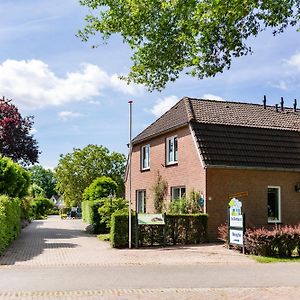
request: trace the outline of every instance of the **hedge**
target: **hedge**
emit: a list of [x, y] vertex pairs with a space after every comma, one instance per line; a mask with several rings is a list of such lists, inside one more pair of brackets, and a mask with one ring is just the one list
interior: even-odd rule
[[[180, 214], [176, 215], [167, 214], [165, 216], [166, 226], [158, 225], [146, 225], [138, 226], [138, 245], [142, 246], [159, 245], [193, 244], [197, 244], [206, 241], [207, 222], [208, 216], [205, 214], [188, 214], [184, 215]], [[128, 213], [119, 211], [112, 214], [110, 237], [112, 247], [121, 248], [128, 246]], [[132, 240], [134, 246], [136, 239], [135, 223], [136, 225], [135, 214], [132, 214]]]
[[0, 198], [0, 255], [2, 254], [11, 241], [15, 239], [19, 234], [21, 226], [21, 213], [20, 202], [18, 198], [11, 198], [7, 196], [2, 195]]
[[271, 230], [263, 229], [265, 228], [253, 229], [247, 229], [244, 237], [245, 241], [245, 245], [246, 251], [250, 254], [263, 256], [276, 257], [285, 257], [300, 256], [300, 224], [294, 226], [282, 226], [276, 227]]
[[107, 233], [108, 231], [105, 224], [104, 223], [100, 223], [100, 215], [98, 211], [98, 209], [102, 206], [103, 202], [102, 200], [99, 200], [95, 201], [83, 201], [81, 205], [82, 211], [82, 217], [83, 221], [91, 225], [88, 230], [92, 233]]

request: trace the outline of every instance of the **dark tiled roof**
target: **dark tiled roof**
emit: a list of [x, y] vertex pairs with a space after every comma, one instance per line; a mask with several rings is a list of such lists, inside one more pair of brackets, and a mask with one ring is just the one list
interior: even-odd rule
[[192, 127], [194, 131], [204, 163], [208, 166], [257, 167], [281, 169], [300, 169], [300, 132], [295, 131], [247, 127], [227, 125], [208, 124], [192, 122]]
[[184, 124], [188, 124], [188, 118], [187, 111], [185, 106], [185, 102], [181, 100], [163, 115], [133, 139], [132, 143], [136, 143], [160, 134], [162, 133], [170, 130], [184, 125]]
[[267, 106], [265, 109], [263, 105], [235, 102], [206, 100], [202, 99], [183, 98], [167, 112], [138, 135], [133, 141], [133, 143], [138, 143], [178, 127], [186, 125], [190, 123], [194, 131], [204, 163], [208, 166], [233, 166], [275, 168], [300, 169], [300, 111], [294, 112], [292, 108], [284, 108], [282, 112], [279, 106], [277, 112], [275, 106]]

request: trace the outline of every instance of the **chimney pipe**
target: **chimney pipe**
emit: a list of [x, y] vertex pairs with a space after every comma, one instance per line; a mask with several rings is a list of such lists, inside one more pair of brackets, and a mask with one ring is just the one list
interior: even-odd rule
[[277, 113], [278, 111], [278, 104], [275, 105], [276, 111]]
[[265, 110], [266, 108], [266, 103], [267, 99], [266, 101], [266, 95], [264, 95], [263, 104]]
[[281, 102], [280, 100], [281, 107], [281, 111], [285, 110], [284, 109], [284, 101], [282, 96], [281, 98]]
[[294, 106], [294, 112], [298, 111], [297, 110], [297, 99], [294, 99], [294, 103], [293, 108]]

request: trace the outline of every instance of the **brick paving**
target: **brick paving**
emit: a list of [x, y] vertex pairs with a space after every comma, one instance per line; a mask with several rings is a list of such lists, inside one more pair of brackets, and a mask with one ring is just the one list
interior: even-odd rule
[[[135, 265], [139, 266], [153, 264], [174, 266], [218, 264], [223, 265], [241, 264], [255, 267], [256, 262], [245, 256], [218, 245], [208, 244], [209, 245], [146, 249], [127, 249], [119, 250], [110, 248], [109, 243], [99, 241], [95, 235], [90, 235], [84, 232], [85, 224], [80, 220], [61, 220], [57, 217], [51, 217], [47, 220], [35, 221], [22, 231], [21, 235], [8, 249], [0, 259], [0, 269], [12, 268], [14, 270], [41, 270], [42, 273], [47, 268], [55, 267], [68, 268], [72, 266], [83, 266], [87, 267], [100, 266], [126, 266]], [[258, 299], [262, 300], [266, 299], [300, 299], [300, 287], [269, 287], [263, 288], [247, 287], [225, 288], [160, 288], [120, 289], [116, 288], [77, 290], [56, 291], [46, 290], [34, 291], [34, 287], [27, 290], [0, 291], [0, 300], [17, 299], [28, 300], [67, 299], [71, 300], [84, 299], [90, 300], [99, 299], [147, 299], [193, 299], [227, 299], [238, 298], [242, 300]], [[61, 280], [69, 280], [62, 277], [57, 277]]]
[[34, 221], [22, 231], [21, 235], [10, 247], [0, 259], [0, 265], [25, 267], [68, 266], [74, 265], [79, 266], [124, 265], [161, 264], [167, 264], [171, 265], [178, 264], [228, 264], [233, 263], [254, 264], [253, 260], [239, 253], [227, 249], [220, 245], [209, 244], [205, 245], [143, 249], [111, 249], [108, 242], [100, 242], [95, 235], [86, 234], [84, 230], [86, 225], [80, 220], [62, 220], [57, 217], [50, 217], [50, 219]]

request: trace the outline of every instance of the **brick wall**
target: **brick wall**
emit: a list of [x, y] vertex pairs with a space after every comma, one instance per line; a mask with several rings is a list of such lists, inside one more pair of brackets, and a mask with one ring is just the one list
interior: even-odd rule
[[243, 204], [243, 211], [246, 215], [246, 226], [265, 227], [269, 227], [267, 213], [267, 192], [268, 186], [281, 186], [281, 216], [282, 224], [296, 224], [300, 222], [300, 193], [295, 192], [295, 187], [296, 183], [300, 182], [300, 176], [299, 172], [251, 170], [225, 169], [208, 168], [207, 171], [207, 199], [212, 199], [207, 201], [207, 211], [209, 215], [208, 224], [208, 232], [211, 240], [216, 238], [217, 227], [225, 221], [227, 217], [226, 208], [229, 202], [228, 195], [239, 192], [248, 192], [248, 197], [240, 198]]
[[[185, 186], [187, 194], [193, 189], [203, 192], [205, 195], [205, 171], [202, 166], [192, 137], [188, 126], [187, 126], [161, 136], [157, 137], [151, 140], [133, 147], [132, 160], [132, 208], [135, 209], [136, 205], [136, 190], [142, 189], [146, 189], [146, 211], [150, 213], [154, 212], [153, 197], [153, 193], [151, 190], [156, 180], [158, 171], [168, 183], [168, 191], [167, 200], [169, 203], [171, 196], [171, 186]], [[171, 166], [165, 166], [165, 139], [175, 135], [177, 135], [178, 141], [178, 164]], [[150, 143], [150, 171], [140, 171], [140, 151], [141, 147]], [[129, 185], [127, 179], [126, 186], [126, 198], [129, 199]]]

